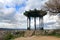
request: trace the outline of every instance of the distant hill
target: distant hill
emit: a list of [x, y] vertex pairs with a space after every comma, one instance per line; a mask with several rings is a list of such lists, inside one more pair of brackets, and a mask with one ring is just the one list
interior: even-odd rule
[[0, 28], [0, 30], [28, 30], [26, 29], [18, 29], [6, 28]]

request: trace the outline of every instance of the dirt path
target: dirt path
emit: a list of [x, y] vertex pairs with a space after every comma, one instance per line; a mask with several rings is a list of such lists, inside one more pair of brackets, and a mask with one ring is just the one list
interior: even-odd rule
[[22, 37], [14, 39], [15, 40], [60, 40], [60, 38], [49, 36], [33, 36], [31, 37]]

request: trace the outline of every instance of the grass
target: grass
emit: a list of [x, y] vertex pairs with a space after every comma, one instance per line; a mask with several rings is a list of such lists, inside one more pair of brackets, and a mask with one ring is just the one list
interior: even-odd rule
[[48, 34], [45, 33], [44, 36], [52, 36], [59, 37], [60, 39], [60, 33], [53, 32], [50, 34], [46, 33]]
[[[53, 31], [52, 33], [44, 32], [44, 30], [42, 30], [42, 32], [40, 34], [37, 35], [37, 34], [35, 34], [35, 32], [32, 34], [32, 37], [33, 35], [36, 35], [36, 36], [55, 36], [55, 37], [59, 37], [60, 38], [60, 33], [56, 33], [56, 31]], [[43, 32], [44, 32], [44, 33]]]
[[[4, 40], [11, 40], [18, 37], [24, 37], [25, 31], [16, 31], [18, 32], [14, 32], [13, 35], [11, 32], [7, 33], [4, 37]], [[37, 36], [41, 35], [42, 36], [53, 36], [60, 37], [60, 34], [55, 32], [50, 33], [52, 34], [44, 33], [46, 34], [38, 34]], [[32, 36], [36, 35], [35, 32], [35, 30], [32, 35]]]
[[60, 34], [56, 33], [51, 33], [53, 34], [48, 34], [48, 36], [53, 36], [60, 37]]
[[10, 40], [14, 38], [14, 36], [10, 33], [8, 34], [4, 37], [4, 40]]
[[18, 31], [20, 32], [16, 32], [12, 34], [13, 33], [9, 33], [4, 36], [4, 40], [11, 40], [18, 37], [24, 37], [24, 33], [26, 32], [22, 31]]

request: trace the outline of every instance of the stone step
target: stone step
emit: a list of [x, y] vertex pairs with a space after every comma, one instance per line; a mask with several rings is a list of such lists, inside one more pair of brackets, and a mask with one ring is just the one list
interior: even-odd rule
[[25, 35], [23, 36], [27, 37], [30, 36], [28, 37], [32, 36], [32, 35], [34, 31], [30, 30], [26, 30], [28, 31], [25, 31]]

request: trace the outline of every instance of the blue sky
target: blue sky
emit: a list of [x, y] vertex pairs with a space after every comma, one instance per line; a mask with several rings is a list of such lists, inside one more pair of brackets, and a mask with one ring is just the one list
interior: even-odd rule
[[[26, 25], [27, 27], [26, 18], [23, 14], [25, 10], [34, 9], [34, 8], [41, 9], [44, 4], [46, 1], [47, 0], [0, 0], [0, 28], [27, 28]], [[37, 26], [39, 22], [37, 20]], [[31, 24], [34, 24], [33, 23], [33, 19], [32, 22]], [[32, 25], [30, 25], [32, 26], [34, 25]]]

